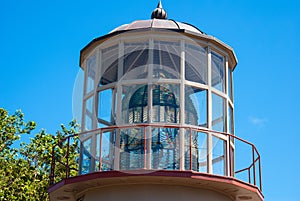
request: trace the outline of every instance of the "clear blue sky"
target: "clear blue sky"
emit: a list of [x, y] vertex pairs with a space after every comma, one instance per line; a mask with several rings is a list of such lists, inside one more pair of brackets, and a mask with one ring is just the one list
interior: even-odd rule
[[[300, 87], [299, 83], [300, 75], [299, 57], [300, 49], [300, 16], [299, 12], [300, 4], [295, 0], [290, 1], [276, 0], [254, 0], [250, 1], [232, 0], [187, 0], [183, 1], [175, 0], [163, 0], [163, 6], [167, 10], [169, 18], [193, 24], [205, 32], [218, 38], [233, 47], [239, 60], [238, 66], [234, 72], [235, 100], [235, 126], [236, 134], [243, 138], [255, 143], [262, 156], [263, 178], [265, 201], [300, 201], [300, 195], [298, 191], [300, 178], [300, 130], [298, 126], [300, 122]], [[11, 114], [17, 109], [22, 109], [27, 120], [37, 121], [39, 129], [44, 128], [49, 132], [55, 132], [61, 123], [67, 124], [72, 118], [72, 92], [74, 83], [79, 67], [79, 50], [94, 38], [105, 34], [120, 25], [131, 22], [137, 19], [149, 19], [152, 11], [157, 6], [157, 0], [108, 1], [84, 0], [19, 1], [15, 0], [1, 2], [0, 13], [0, 54], [1, 68], [0, 91], [0, 107], [6, 108]]]

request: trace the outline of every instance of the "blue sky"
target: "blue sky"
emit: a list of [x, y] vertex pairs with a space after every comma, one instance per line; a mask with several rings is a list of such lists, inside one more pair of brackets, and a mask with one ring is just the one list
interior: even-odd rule
[[[260, 151], [262, 158], [264, 194], [266, 201], [300, 201], [298, 187], [300, 164], [300, 132], [297, 126], [300, 120], [300, 86], [298, 82], [300, 75], [299, 61], [300, 45], [300, 18], [298, 1], [269, 0], [257, 1], [217, 0], [213, 1], [207, 0], [163, 0], [163, 5], [170, 19], [191, 23], [208, 34], [216, 37], [233, 47], [239, 62], [234, 72], [235, 118], [235, 129], [237, 135], [254, 143]], [[72, 92], [76, 76], [79, 69], [79, 50], [94, 38], [105, 34], [120, 25], [131, 22], [137, 19], [149, 19], [152, 11], [157, 6], [157, 0], [140, 1], [136, 0], [128, 1], [98, 1], [94, 0], [76, 1], [65, 0], [39, 1], [35, 0], [27, 1], [10, 0], [1, 3], [0, 12], [0, 57], [1, 65], [0, 94], [0, 106], [8, 110], [11, 114], [17, 109], [21, 109], [25, 114], [26, 120], [35, 120], [38, 124], [38, 129], [44, 128], [49, 132], [55, 132], [61, 123], [67, 124], [72, 118]]]

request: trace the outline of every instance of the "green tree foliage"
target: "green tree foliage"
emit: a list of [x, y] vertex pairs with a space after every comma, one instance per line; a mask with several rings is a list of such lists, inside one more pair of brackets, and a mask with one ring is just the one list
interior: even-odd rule
[[[14, 112], [16, 113], [10, 116], [5, 109], [0, 108], [0, 200], [6, 201], [27, 200], [37, 201], [44, 200], [49, 200], [47, 190], [50, 182], [49, 177], [51, 167], [52, 153], [52, 149], [53, 145], [58, 145], [54, 150], [58, 163], [56, 163], [55, 182], [59, 181], [66, 177], [66, 170], [65, 165], [67, 161], [70, 168], [69, 175], [73, 176], [77, 174], [77, 169], [78, 169], [76, 160], [78, 157], [77, 142], [76, 138], [72, 138], [69, 142], [69, 148], [67, 148], [67, 141], [61, 141], [65, 138], [70, 135], [77, 133], [78, 125], [73, 121], [70, 123], [68, 128], [61, 124], [61, 130], [54, 135], [47, 133], [44, 129], [38, 133], [27, 143], [21, 143], [19, 148], [14, 148], [15, 143], [20, 139], [21, 135], [31, 134], [37, 125], [34, 121], [25, 122], [24, 115], [21, 111]], [[68, 162], [66, 156], [68, 152]]]

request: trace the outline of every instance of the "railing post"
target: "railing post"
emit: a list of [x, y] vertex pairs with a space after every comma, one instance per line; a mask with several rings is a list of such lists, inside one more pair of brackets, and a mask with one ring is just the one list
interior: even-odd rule
[[262, 178], [261, 167], [261, 163], [260, 156], [258, 162], [259, 160], [259, 182], [260, 186], [258, 187], [260, 187], [260, 191], [262, 191]]
[[144, 169], [147, 169], [147, 138], [146, 131], [146, 127], [142, 127], [143, 129], [143, 135], [144, 141], [143, 139], [143, 144], [144, 148], [143, 146], [144, 150], [143, 149], [144, 152]]
[[248, 174], [249, 184], [251, 184], [251, 177], [250, 168], [246, 169], [248, 170]]
[[54, 176], [55, 172], [54, 174], [55, 170], [55, 157], [54, 152], [55, 146], [53, 146], [52, 149], [52, 158], [51, 165], [50, 180], [50, 184], [51, 186], [54, 182], [54, 180], [55, 174]]
[[70, 140], [70, 136], [68, 136], [67, 142], [67, 146], [66, 161], [66, 178], [70, 177], [69, 176], [69, 152]]
[[229, 176], [233, 177], [232, 164], [233, 161], [232, 160], [231, 145], [231, 137], [232, 136], [228, 135], [228, 139], [227, 143], [228, 149], [228, 161], [227, 159], [228, 165], [228, 169], [229, 167], [228, 172], [228, 176]]
[[193, 164], [192, 157], [193, 157], [192, 150], [193, 143], [192, 140], [192, 130], [191, 128], [189, 132], [190, 138], [189, 150], [190, 148], [189, 152], [190, 150], [190, 157], [189, 155], [190, 163], [190, 170], [192, 170], [192, 162]]
[[252, 152], [253, 166], [253, 175], [254, 185], [256, 185], [256, 174], [255, 159], [255, 153], [253, 145], [252, 147]]

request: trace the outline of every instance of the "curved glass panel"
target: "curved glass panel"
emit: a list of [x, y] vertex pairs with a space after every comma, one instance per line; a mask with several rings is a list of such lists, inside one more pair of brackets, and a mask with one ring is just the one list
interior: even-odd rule
[[217, 89], [223, 92], [225, 92], [225, 73], [224, 58], [218, 54], [212, 51], [211, 54], [211, 72], [211, 78], [212, 86]]
[[115, 82], [118, 80], [118, 45], [114, 45], [114, 46], [109, 47], [102, 50], [102, 54], [101, 73], [100, 83], [99, 84], [100, 86]]
[[120, 169], [122, 170], [139, 169], [144, 168], [144, 145], [145, 147], [144, 140], [145, 142], [144, 135], [144, 129], [142, 128], [132, 128], [128, 129], [121, 129], [120, 132]]
[[87, 60], [87, 72], [88, 74], [87, 73], [86, 88], [86, 94], [87, 94], [94, 90], [96, 73], [96, 55], [93, 56]]
[[154, 40], [153, 61], [153, 78], [177, 79], [181, 78], [180, 77], [180, 46], [179, 42], [156, 41], [155, 41]]
[[155, 122], [175, 123], [179, 123], [179, 108], [180, 92], [179, 94], [180, 85], [178, 84], [157, 84], [152, 86], [152, 94], [153, 98], [152, 105], [152, 121]]
[[149, 50], [149, 46], [148, 42], [137, 42], [133, 43], [124, 43], [124, 47], [123, 68], [123, 78], [124, 80], [137, 79], [142, 79], [147, 78], [148, 74], [148, 70]]
[[192, 170], [200, 172], [204, 172], [207, 173], [207, 158], [208, 154], [207, 149], [207, 133], [198, 132], [193, 130], [186, 130], [185, 135], [185, 170]]
[[207, 127], [207, 90], [195, 87], [189, 86], [185, 86], [185, 123], [188, 124], [195, 125], [203, 127]]
[[91, 162], [92, 158], [91, 151], [91, 145], [92, 141], [90, 137], [89, 139], [83, 142], [81, 146], [81, 161], [80, 170], [81, 174], [87, 174], [87, 173], [91, 172]]
[[115, 142], [115, 131], [114, 130], [110, 131], [102, 132], [100, 141], [101, 147], [101, 166], [100, 166], [102, 171], [114, 170], [113, 169], [114, 156]]
[[93, 103], [94, 105], [94, 98], [93, 96], [89, 98], [85, 101], [85, 124], [84, 126], [85, 130], [92, 130], [93, 128], [93, 120], [95, 115], [94, 112]]
[[100, 128], [108, 126], [111, 126], [115, 124], [115, 120], [116, 116], [115, 111], [116, 93], [116, 89], [105, 89], [107, 90], [100, 91], [98, 94], [98, 118], [99, 126]]
[[207, 53], [206, 48], [203, 48], [203, 47], [190, 44], [186, 44], [185, 47], [185, 78], [186, 80], [195, 82], [203, 84], [207, 84]]
[[228, 79], [227, 81], [228, 85], [228, 92], [227, 93], [229, 98], [232, 100], [232, 72], [230, 68], [228, 68], [228, 77], [227, 75]]
[[225, 175], [225, 148], [226, 146], [225, 141], [217, 137], [213, 136], [212, 139], [212, 168], [213, 174], [224, 175]]
[[220, 96], [216, 95], [217, 94], [212, 93], [212, 129], [216, 131], [225, 132], [225, 123], [226, 117], [225, 119], [226, 112], [225, 107], [226, 109], [225, 103], [225, 99]]
[[120, 120], [124, 123], [144, 123], [148, 122], [148, 85], [131, 85], [129, 86], [123, 86], [122, 89], [122, 120]]
[[228, 107], [228, 133], [233, 134], [234, 134], [233, 118], [233, 109], [229, 104]]
[[169, 169], [174, 170], [179, 169], [179, 129], [175, 128], [166, 128], [163, 127], [159, 128], [152, 128], [151, 159], [152, 169]]

